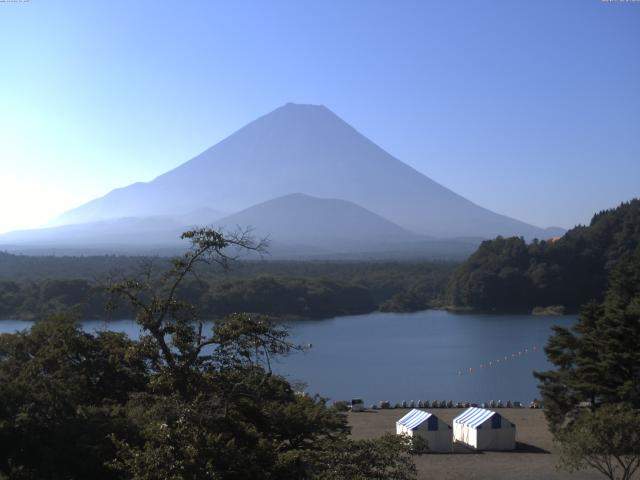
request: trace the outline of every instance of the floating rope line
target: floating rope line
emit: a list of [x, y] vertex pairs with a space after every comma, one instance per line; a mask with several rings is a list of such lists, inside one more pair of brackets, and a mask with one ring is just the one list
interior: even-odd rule
[[[509, 361], [517, 359], [529, 354], [539, 351], [537, 345], [533, 345], [531, 348], [527, 347], [500, 358], [493, 359], [479, 364], [480, 369], [494, 368]], [[456, 375], [461, 376], [467, 374], [472, 375], [474, 371], [474, 367], [469, 367], [465, 369], [459, 369]]]

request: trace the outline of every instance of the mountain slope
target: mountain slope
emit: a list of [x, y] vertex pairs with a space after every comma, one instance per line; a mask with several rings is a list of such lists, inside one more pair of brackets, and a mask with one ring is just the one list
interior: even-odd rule
[[390, 155], [322, 106], [288, 104], [251, 123], [191, 160], [147, 183], [138, 183], [119, 189], [64, 214], [57, 220], [57, 224], [80, 223], [129, 216], [169, 215], [206, 207], [224, 211], [238, 211], [268, 200], [296, 192], [323, 198], [337, 198], [353, 202], [409, 230], [439, 237], [493, 237], [497, 235], [522, 235], [528, 238], [549, 236], [544, 230], [490, 211], [478, 206], [437, 183]]
[[268, 236], [271, 241], [280, 244], [295, 244], [304, 245], [327, 251], [339, 252], [352, 249], [356, 247], [364, 249], [376, 249], [396, 247], [421, 239], [419, 235], [413, 234], [385, 219], [351, 202], [335, 199], [321, 199], [302, 194], [291, 194], [261, 203], [222, 219], [216, 222], [225, 229], [232, 229], [236, 227], [251, 227], [255, 235], [261, 237]]
[[[264, 202], [214, 222], [204, 221], [198, 224], [207, 224], [225, 231], [234, 231], [240, 228], [252, 228], [254, 237], [270, 239], [269, 256], [275, 259], [363, 259], [460, 259], [468, 256], [479, 243], [477, 239], [455, 239], [439, 240], [413, 233], [351, 202], [335, 199], [322, 199], [302, 194], [291, 194]], [[88, 254], [119, 253], [174, 254], [184, 248], [185, 243], [179, 240], [180, 234], [192, 226], [172, 217], [129, 217], [118, 219], [68, 225], [43, 229], [11, 232], [0, 236], [0, 249], [19, 253], [38, 254]]]
[[165, 244], [170, 240], [175, 241], [183, 230], [184, 225], [169, 217], [128, 217], [117, 219], [67, 225], [42, 229], [24, 230], [15, 231], [0, 235], [0, 245], [47, 246], [72, 246], [77, 247], [81, 246], [134, 245]]
[[53, 252], [69, 254], [88, 253], [109, 253], [114, 252], [141, 253], [150, 248], [157, 252], [169, 248], [173, 250], [184, 247], [184, 242], [179, 241], [180, 234], [194, 225], [211, 225], [223, 215], [212, 209], [203, 208], [180, 215], [168, 216], [128, 217], [65, 225], [49, 228], [14, 231], [0, 235], [0, 248], [25, 253], [49, 253]]

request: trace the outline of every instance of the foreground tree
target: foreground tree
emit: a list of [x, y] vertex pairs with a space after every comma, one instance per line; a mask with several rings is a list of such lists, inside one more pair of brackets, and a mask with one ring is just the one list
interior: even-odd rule
[[[158, 381], [167, 383], [165, 387], [177, 391], [183, 396], [189, 396], [191, 387], [198, 387], [193, 381], [192, 374], [205, 368], [211, 357], [201, 355], [202, 350], [216, 342], [203, 331], [204, 324], [198, 317], [197, 307], [179, 299], [179, 288], [188, 276], [197, 274], [196, 269], [201, 264], [216, 264], [226, 270], [239, 252], [246, 251], [265, 252], [265, 242], [256, 241], [246, 230], [226, 237], [213, 229], [204, 228], [185, 232], [180, 236], [191, 245], [184, 255], [173, 259], [171, 268], [165, 272], [155, 273], [152, 264], [148, 264], [139, 278], [115, 282], [107, 287], [114, 301], [109, 306], [113, 308], [118, 299], [124, 299], [136, 313], [136, 319], [142, 330], [140, 341], [148, 349], [150, 363], [159, 376]], [[282, 353], [287, 353], [292, 346], [281, 342]], [[228, 254], [229, 249], [235, 254]]]
[[610, 479], [631, 480], [640, 467], [640, 417], [636, 411], [613, 405], [606, 405], [594, 411], [586, 410], [580, 414], [570, 429], [562, 432], [559, 436], [561, 448], [560, 465], [570, 471], [579, 471], [589, 467], [594, 468]]
[[133, 435], [134, 431], [127, 421], [122, 409], [130, 396], [145, 390], [148, 382], [148, 370], [144, 359], [136, 353], [136, 344], [123, 334], [111, 332], [102, 332], [92, 335], [81, 331], [72, 320], [57, 317], [35, 324], [29, 332], [0, 336], [0, 479], [4, 475], [12, 479], [113, 478], [113, 472], [105, 465], [116, 454], [116, 448], [109, 439], [110, 434], [125, 437]]
[[351, 441], [343, 438], [338, 442], [319, 450], [316, 456], [317, 473], [313, 478], [319, 480], [385, 480], [389, 479], [400, 480], [410, 480], [416, 477], [416, 468], [411, 456], [412, 443], [410, 438], [391, 434], [387, 434], [376, 440], [365, 440]]
[[170, 271], [155, 273], [150, 265], [140, 278], [115, 282], [108, 287], [115, 300], [124, 298], [135, 310], [142, 335], [135, 341], [114, 333], [85, 334], [72, 322], [50, 322], [37, 325], [29, 332], [0, 336], [0, 450], [0, 474], [12, 479], [60, 479], [111, 478], [135, 480], [382, 478], [404, 480], [416, 476], [408, 445], [401, 438], [389, 437], [377, 441], [355, 442], [349, 439], [345, 414], [327, 406], [324, 399], [297, 393], [286, 380], [271, 369], [273, 358], [300, 348], [288, 341], [286, 329], [261, 316], [237, 313], [215, 323], [209, 332], [199, 318], [197, 308], [179, 299], [180, 288], [185, 278], [196, 274], [198, 264], [214, 262], [226, 268], [233, 257], [226, 253], [230, 247], [260, 251], [264, 247], [245, 234], [227, 238], [211, 229], [200, 229], [183, 234], [192, 244], [186, 255], [174, 260]]
[[545, 404], [545, 413], [551, 429], [563, 450], [563, 465], [573, 469], [591, 465], [612, 479], [616, 478], [627, 479], [637, 470], [640, 457], [640, 445], [636, 433], [640, 424], [640, 353], [637, 347], [640, 343], [640, 247], [634, 253], [623, 258], [610, 277], [610, 286], [603, 305], [591, 304], [584, 307], [576, 325], [571, 329], [557, 327], [545, 350], [550, 361], [556, 366], [556, 370], [534, 374], [541, 382], [540, 388]]

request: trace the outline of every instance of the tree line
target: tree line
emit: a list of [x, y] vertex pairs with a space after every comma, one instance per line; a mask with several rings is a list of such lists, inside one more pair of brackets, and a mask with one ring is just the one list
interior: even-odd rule
[[537, 306], [563, 306], [569, 312], [577, 312], [582, 305], [592, 300], [601, 301], [607, 288], [609, 274], [622, 258], [633, 252], [640, 241], [640, 200], [635, 199], [614, 209], [603, 211], [595, 215], [588, 226], [579, 226], [572, 229], [559, 239], [527, 243], [521, 238], [499, 238], [483, 242], [475, 253], [454, 271], [448, 287], [447, 301], [452, 306], [486, 310], [530, 311]]
[[[180, 296], [197, 307], [203, 317], [213, 319], [239, 311], [259, 312], [279, 318], [319, 318], [341, 315], [367, 313], [379, 309], [387, 311], [412, 311], [424, 309], [442, 302], [453, 263], [382, 263], [378, 264], [309, 262], [237, 262], [230, 273], [222, 274], [209, 266], [199, 267], [197, 277], [185, 279], [180, 286]], [[83, 319], [124, 318], [133, 316], [131, 309], [124, 306], [108, 311], [104, 309], [110, 297], [105, 287], [111, 278], [136, 277], [149, 268], [159, 271], [171, 267], [168, 259], [113, 257], [114, 264], [108, 262], [109, 257], [87, 258], [32, 258], [5, 254], [2, 272], [5, 278], [0, 280], [0, 318], [27, 319], [39, 319], [54, 313], [71, 312]], [[59, 264], [68, 278], [57, 276], [42, 279], [38, 275], [47, 272], [50, 264]], [[7, 276], [19, 265], [32, 269], [11, 279]], [[83, 265], [87, 265], [91, 274], [100, 274], [99, 279], [80, 274]]]

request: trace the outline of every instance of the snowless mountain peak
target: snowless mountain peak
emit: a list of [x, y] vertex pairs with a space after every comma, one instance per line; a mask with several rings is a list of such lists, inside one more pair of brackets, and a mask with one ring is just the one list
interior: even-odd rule
[[325, 199], [339, 199], [353, 203], [411, 232], [438, 237], [493, 237], [497, 235], [547, 238], [544, 230], [482, 208], [436, 182], [397, 159], [357, 131], [323, 105], [288, 103], [257, 119], [189, 161], [147, 183], [138, 183], [112, 192], [66, 213], [58, 219], [58, 224], [84, 223], [123, 217], [174, 216], [204, 208], [233, 213], [294, 192]]

